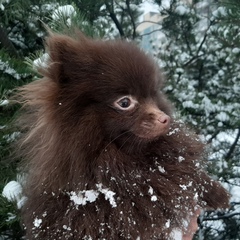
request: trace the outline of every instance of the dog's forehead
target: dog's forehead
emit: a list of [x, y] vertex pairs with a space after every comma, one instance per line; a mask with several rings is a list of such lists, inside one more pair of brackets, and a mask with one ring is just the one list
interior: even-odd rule
[[[156, 90], [159, 86], [160, 76], [158, 75], [159, 71], [158, 67], [153, 59], [138, 48], [132, 44], [127, 43], [123, 43], [115, 46], [115, 47], [110, 55], [107, 63], [106, 76], [109, 80], [109, 87], [112, 88], [125, 89], [126, 92], [138, 94], [142, 96], [147, 95], [151, 92]], [[103, 76], [105, 74], [103, 70]]]

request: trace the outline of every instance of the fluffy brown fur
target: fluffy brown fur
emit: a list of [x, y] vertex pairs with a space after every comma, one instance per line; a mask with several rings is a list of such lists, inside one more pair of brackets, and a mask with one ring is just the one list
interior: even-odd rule
[[173, 119], [170, 106], [161, 90], [162, 78], [156, 65], [152, 59], [132, 44], [124, 41], [104, 41], [88, 39], [80, 33], [79, 39], [53, 33], [46, 41], [48, 52], [50, 57], [47, 67], [39, 70], [43, 78], [21, 88], [20, 93], [24, 102], [25, 134], [20, 143], [22, 157], [27, 160], [28, 175], [25, 188], [27, 199], [22, 212], [23, 219], [28, 239], [145, 239], [171, 239], [170, 233], [174, 229], [184, 230], [184, 225], [197, 205], [203, 208], [224, 208], [228, 206], [228, 195], [219, 183], [212, 180], [201, 168], [203, 145], [198, 137], [185, 128], [183, 124]]

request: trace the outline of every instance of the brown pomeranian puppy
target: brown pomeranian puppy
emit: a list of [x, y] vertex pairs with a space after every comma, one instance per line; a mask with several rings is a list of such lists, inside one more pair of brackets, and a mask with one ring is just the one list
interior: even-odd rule
[[27, 239], [94, 239], [116, 240], [121, 239], [171, 239], [173, 230], [185, 231], [186, 224], [197, 208], [224, 208], [228, 206], [228, 195], [222, 186], [213, 180], [202, 170], [203, 146], [199, 138], [187, 129], [184, 124], [173, 119], [170, 105], [161, 90], [163, 80], [156, 63], [132, 43], [118, 40], [104, 41], [90, 39], [79, 33], [78, 37], [72, 38], [64, 35], [50, 34], [46, 41], [49, 58], [47, 65], [39, 70], [43, 78], [21, 88], [19, 93], [24, 101], [22, 120], [26, 121], [23, 131], [24, 135], [20, 141], [21, 155], [27, 162], [28, 175], [25, 187], [26, 202], [22, 210], [23, 222], [26, 229]]

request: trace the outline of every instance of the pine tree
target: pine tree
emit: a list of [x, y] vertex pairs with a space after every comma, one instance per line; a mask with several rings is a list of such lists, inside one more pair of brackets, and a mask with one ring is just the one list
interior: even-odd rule
[[[24, 63], [24, 56], [26, 53], [26, 49], [33, 48], [32, 42], [38, 42], [34, 40], [25, 42], [22, 36], [24, 22], [23, 16], [27, 13], [27, 5], [19, 8], [20, 1], [10, 2], [6, 1], [1, 3], [0, 8], [0, 74], [0, 134], [0, 191], [1, 193], [5, 185], [5, 184], [16, 177], [16, 170], [18, 162], [17, 160], [11, 158], [11, 154], [10, 145], [18, 135], [18, 132], [12, 127], [11, 123], [16, 112], [18, 106], [10, 104], [9, 96], [12, 94], [14, 88], [32, 79], [32, 74]], [[5, 239], [20, 239], [22, 232], [17, 214], [19, 213], [14, 202], [9, 201], [0, 194], [0, 236], [3, 235]], [[24, 31], [31, 33], [27, 26]]]
[[[0, 84], [0, 174], [0, 193], [5, 193], [0, 195], [0, 238], [9, 239], [21, 239], [24, 233], [19, 220], [19, 206], [17, 206], [17, 200], [19, 200], [18, 192], [21, 187], [18, 173], [19, 159], [13, 158], [12, 153], [13, 149], [10, 147], [20, 133], [12, 124], [17, 113], [18, 108], [17, 104], [12, 104], [11, 97], [15, 88], [31, 81], [36, 77], [36, 73], [28, 65], [26, 60], [36, 57], [41, 54], [39, 50], [43, 51], [43, 43], [42, 39], [46, 34], [43, 23], [48, 24], [56, 31], [61, 30], [61, 28], [67, 28], [69, 23], [78, 21], [82, 24], [81, 28], [86, 31], [88, 27], [81, 14], [74, 10], [74, 14], [64, 11], [61, 13], [59, 4], [55, 3], [47, 4], [42, 1], [24, 1], [8, 1], [0, 3]], [[10, 196], [5, 190], [5, 185], [10, 182], [11, 186], [16, 188], [16, 192]], [[59, 8], [59, 12], [55, 10]]]
[[[163, 9], [161, 13], [165, 16], [162, 24], [163, 32], [162, 43], [155, 54], [160, 60], [160, 64], [165, 70], [167, 78], [167, 86], [165, 90], [171, 98], [184, 121], [189, 124], [205, 137], [205, 141], [212, 145], [209, 160], [212, 164], [209, 170], [215, 178], [221, 180], [226, 187], [233, 193], [239, 189], [239, 160], [240, 152], [239, 148], [240, 126], [239, 117], [240, 113], [239, 96], [240, 89], [239, 70], [240, 45], [239, 34], [240, 5], [238, 0], [219, 1], [196, 0], [191, 4], [187, 4], [188, 1], [172, 0], [170, 6]], [[110, 0], [92, 1], [75, 1], [64, 10], [61, 6], [67, 3], [52, 0], [50, 5], [47, 1], [23, 1], [17, 0], [15, 1], [1, 1], [0, 6], [0, 147], [0, 193], [7, 182], [16, 179], [18, 161], [11, 158], [10, 144], [19, 133], [10, 124], [18, 108], [10, 104], [9, 97], [15, 87], [31, 81], [36, 77], [36, 73], [29, 69], [26, 63], [26, 57], [31, 58], [43, 54], [43, 39], [46, 34], [42, 21], [56, 31], [70, 31], [69, 26], [74, 25], [80, 28], [89, 35], [94, 36], [119, 37], [137, 39], [136, 27], [139, 14], [138, 6], [143, 1], [116, 1]], [[201, 218], [200, 230], [195, 239], [236, 239], [240, 234], [239, 199], [232, 199], [232, 206], [229, 212], [206, 212]], [[20, 239], [23, 233], [19, 223], [18, 210], [15, 204], [0, 195], [0, 236], [4, 235], [10, 239]], [[162, 1], [154, 1], [162, 7]], [[209, 219], [213, 219], [215, 224], [211, 225]], [[221, 228], [216, 228], [216, 222], [220, 224]]]
[[[21, 201], [25, 199], [20, 192], [22, 177], [17, 173], [21, 173], [21, 169], [18, 169], [19, 163], [19, 159], [12, 158], [12, 150], [10, 146], [16, 139], [20, 133], [13, 127], [12, 123], [19, 107], [15, 104], [11, 104], [10, 98], [15, 88], [31, 81], [38, 77], [37, 74], [29, 65], [35, 65], [36, 61], [33, 60], [43, 55], [43, 40], [47, 33], [44, 25], [46, 25], [55, 32], [65, 32], [73, 31], [72, 26], [79, 28], [88, 35], [93, 36], [104, 36], [113, 37], [118, 36], [136, 38], [135, 22], [140, 13], [136, 7], [141, 1], [137, 0], [133, 2], [127, 1], [88, 1], [73, 1], [73, 5], [69, 5], [64, 1], [58, 1], [52, 0], [51, 3], [43, 0], [39, 1], [31, 0], [22, 1], [18, 0], [14, 1], [6, 1], [0, 1], [0, 82], [1, 84], [0, 91], [0, 193], [3, 192], [0, 196], [0, 238], [9, 239], [22, 239], [24, 232], [19, 221], [19, 210]], [[15, 189], [15, 193], [11, 197], [4, 187], [8, 184]]]
[[162, 39], [162, 43], [155, 53], [160, 59], [161, 65], [165, 68], [167, 79], [167, 86], [165, 90], [170, 96], [184, 121], [196, 129], [211, 146], [210, 153], [208, 159], [210, 163], [209, 170], [213, 177], [220, 180], [233, 195], [231, 199], [232, 205], [228, 212], [206, 212], [201, 218], [200, 230], [195, 239], [236, 239], [239, 234], [240, 221], [239, 200], [239, 194], [236, 195], [240, 185], [239, 178], [239, 139], [240, 133], [239, 128], [240, 124], [239, 119], [240, 112], [239, 93], [240, 86], [239, 73], [239, 49], [240, 43], [238, 33], [240, 29], [239, 22], [239, 10], [236, 5], [237, 1], [229, 1], [227, 6], [219, 5], [215, 2], [211, 1], [193, 1], [192, 4], [177, 0], [171, 2], [170, 6], [162, 10], [162, 13], [165, 17], [162, 24], [164, 36]]

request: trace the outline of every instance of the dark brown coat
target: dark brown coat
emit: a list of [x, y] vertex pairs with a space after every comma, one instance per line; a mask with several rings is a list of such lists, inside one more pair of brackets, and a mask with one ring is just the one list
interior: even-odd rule
[[228, 195], [220, 184], [212, 180], [202, 169], [202, 159], [204, 148], [199, 138], [187, 129], [184, 124], [173, 119], [170, 105], [160, 90], [163, 80], [157, 66], [152, 59], [131, 43], [124, 41], [105, 41], [88, 39], [80, 33], [79, 39], [74, 39], [67, 36], [52, 34], [47, 40], [47, 51], [50, 57], [46, 67], [39, 70], [43, 78], [23, 87], [19, 92], [24, 102], [24, 113], [22, 119], [26, 120], [24, 137], [20, 140], [21, 154], [26, 159], [28, 175], [25, 192], [28, 199], [23, 208], [22, 214], [28, 239], [105, 239], [109, 240], [126, 239], [170, 239], [169, 233], [174, 229], [184, 229], [184, 224], [195, 209], [197, 205], [203, 208], [224, 208], [228, 206]]

